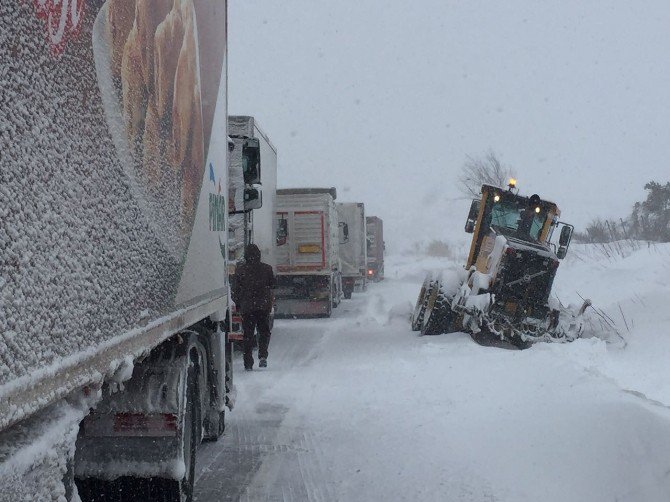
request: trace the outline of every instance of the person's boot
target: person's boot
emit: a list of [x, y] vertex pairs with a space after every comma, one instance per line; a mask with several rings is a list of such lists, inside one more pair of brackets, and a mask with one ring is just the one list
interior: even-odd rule
[[253, 356], [245, 354], [244, 357], [244, 367], [246, 371], [251, 371], [254, 363]]
[[260, 358], [259, 363], [259, 367], [262, 368], [266, 368], [267, 366], [267, 359], [265, 358]]

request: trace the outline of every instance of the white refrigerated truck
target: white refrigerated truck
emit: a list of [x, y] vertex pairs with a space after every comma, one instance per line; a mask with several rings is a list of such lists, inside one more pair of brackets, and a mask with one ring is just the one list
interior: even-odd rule
[[340, 303], [342, 296], [342, 278], [339, 254], [339, 245], [342, 234], [337, 213], [335, 188], [324, 189], [318, 188], [299, 188], [277, 190], [277, 226], [276, 241], [277, 279], [275, 316], [284, 318], [307, 317], [330, 317], [333, 308]]
[[342, 277], [343, 292], [344, 298], [350, 299], [354, 290], [361, 291], [365, 290], [367, 283], [367, 259], [366, 226], [365, 208], [363, 203], [337, 203], [339, 222], [343, 234], [339, 248]]
[[[228, 255], [229, 261], [228, 266], [229, 276], [233, 277], [238, 263], [243, 260], [245, 246], [254, 242], [260, 248], [263, 262], [268, 263], [276, 273], [275, 243], [276, 221], [277, 150], [253, 116], [230, 116], [228, 120], [228, 133], [230, 138], [229, 155], [230, 162], [229, 173], [229, 230], [228, 235], [229, 251]], [[233, 306], [229, 338], [233, 341], [241, 341], [243, 337], [241, 317]], [[252, 211], [244, 209], [245, 194], [256, 189], [261, 196], [262, 206]]]
[[[0, 9], [0, 58], [10, 77], [0, 79], [2, 88], [0, 152], [0, 477], [22, 463], [13, 462], [13, 442], [21, 437], [20, 455], [26, 455], [25, 441], [42, 410], [65, 399], [87, 394], [94, 409], [83, 422], [66, 461], [52, 464], [67, 471], [65, 494], [72, 496], [73, 472], [83, 501], [98, 495], [104, 484], [120, 491], [131, 489], [137, 500], [192, 500], [195, 457], [201, 438], [216, 439], [223, 433], [225, 405], [232, 405], [232, 369], [224, 322], [230, 305], [227, 269], [227, 149], [226, 0], [157, 0], [153, 1], [101, 0], [88, 2], [11, 2]], [[27, 461], [26, 472], [11, 471], [11, 481], [2, 481], [4, 496], [25, 477], [41, 476], [31, 470], [43, 460]], [[43, 500], [43, 493], [19, 493], [21, 497]], [[55, 455], [53, 451], [32, 450], [35, 455]], [[40, 485], [34, 478], [24, 486]]]

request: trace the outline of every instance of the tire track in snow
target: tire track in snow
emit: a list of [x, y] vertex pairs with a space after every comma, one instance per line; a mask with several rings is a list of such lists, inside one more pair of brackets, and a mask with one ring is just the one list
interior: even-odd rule
[[240, 376], [236, 382], [241, 396], [234, 411], [228, 415], [226, 434], [216, 443], [203, 445], [199, 453], [196, 489], [196, 501], [201, 502], [224, 500], [279, 500], [283, 501], [302, 500], [328, 501], [336, 499], [320, 489], [318, 480], [324, 477], [314, 461], [315, 443], [310, 433], [299, 427], [292, 427], [284, 423], [289, 409], [285, 403], [278, 402], [274, 392], [293, 371], [310, 365], [317, 359], [322, 340], [332, 332], [332, 322], [317, 322], [291, 325], [291, 321], [278, 324], [271, 343], [270, 367], [263, 371], [244, 372], [238, 354], [235, 361], [235, 369]]

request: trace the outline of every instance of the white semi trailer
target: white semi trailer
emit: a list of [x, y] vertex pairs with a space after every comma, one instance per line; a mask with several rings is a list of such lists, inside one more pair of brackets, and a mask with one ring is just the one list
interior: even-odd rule
[[336, 194], [335, 188], [326, 189], [314, 188], [299, 188], [277, 190], [277, 228], [276, 241], [277, 279], [275, 315], [282, 318], [309, 317], [330, 317], [333, 308], [340, 303], [342, 296], [342, 278], [339, 254], [339, 246], [342, 235], [335, 202]]
[[[6, 71], [1, 79], [0, 136], [0, 348], [0, 470], [12, 462], [12, 441], [29, 431], [35, 415], [63, 399], [86, 394], [95, 408], [82, 424], [66, 471], [77, 476], [80, 496], [85, 502], [109, 486], [118, 492], [131, 490], [135, 500], [192, 500], [195, 457], [201, 438], [216, 439], [223, 433], [225, 405], [232, 405], [232, 368], [224, 324], [230, 304], [227, 271], [227, 149], [226, 0], [143, 0], [49, 1], [4, 3], [0, 9], [0, 58]], [[14, 472], [3, 493], [21, 481], [22, 472]], [[43, 494], [21, 493], [22, 497], [42, 500]]]
[[[260, 248], [263, 262], [270, 264], [276, 272], [275, 244], [276, 222], [277, 150], [253, 116], [230, 116], [228, 120], [229, 152], [229, 230], [228, 234], [229, 252], [229, 275], [233, 278], [238, 263], [243, 260], [245, 246], [254, 242]], [[241, 341], [243, 337], [241, 317], [233, 307], [229, 339], [233, 341]], [[245, 199], [248, 207], [249, 193], [260, 196], [262, 206], [252, 211], [245, 208]]]
[[351, 298], [353, 291], [365, 291], [367, 284], [367, 252], [365, 208], [363, 203], [337, 203], [339, 222], [343, 233], [339, 249], [342, 272], [343, 294], [346, 299]]

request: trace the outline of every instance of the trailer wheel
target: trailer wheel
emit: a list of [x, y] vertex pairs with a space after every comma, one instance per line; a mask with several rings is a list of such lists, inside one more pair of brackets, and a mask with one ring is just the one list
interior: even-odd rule
[[428, 295], [433, 284], [432, 277], [429, 273], [425, 279], [422, 286], [413, 312], [411, 318], [411, 327], [413, 331], [420, 331], [423, 324], [423, 319], [428, 299]]

